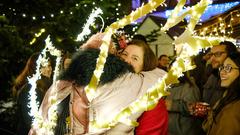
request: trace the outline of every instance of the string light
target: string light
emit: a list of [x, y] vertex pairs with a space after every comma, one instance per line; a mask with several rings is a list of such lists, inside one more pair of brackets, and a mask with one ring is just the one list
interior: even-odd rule
[[30, 44], [31, 46], [34, 42], [35, 44], [36, 38], [37, 38], [41, 36], [43, 32], [44, 34], [45, 30], [43, 27], [42, 30], [41, 28], [39, 33], [35, 33], [34, 36], [35, 37], [31, 40]]
[[100, 14], [103, 14], [102, 10], [99, 8], [95, 9], [97, 10], [93, 10], [88, 19], [86, 23], [83, 28], [82, 32], [78, 35], [76, 41], [83, 41], [85, 36], [90, 34], [91, 32], [89, 28], [91, 24], [92, 25], [94, 22], [96, 17], [100, 16]]
[[223, 37], [219, 36], [214, 36], [216, 37], [210, 36], [202, 36], [194, 35], [195, 38], [197, 38], [205, 40], [214, 41], [215, 40], [220, 42], [221, 41], [229, 41], [235, 44], [236, 44], [236, 39], [224, 36]]
[[32, 77], [28, 78], [28, 81], [31, 86], [31, 88], [29, 92], [30, 97], [29, 95], [30, 100], [28, 101], [30, 101], [28, 105], [30, 108], [30, 113], [29, 113], [33, 118], [33, 125], [35, 125], [39, 122], [39, 118], [41, 118], [41, 116], [39, 112], [38, 113], [39, 103], [37, 100], [37, 94], [35, 88], [36, 90], [36, 85], [37, 79], [38, 81], [41, 77], [40, 71], [40, 67], [42, 63], [47, 61], [46, 57], [45, 57], [46, 55], [47, 47], [46, 45], [44, 49], [43, 49], [36, 62], [37, 66], [36, 67], [36, 72]]
[[213, 37], [211, 36], [218, 37], [216, 36], [225, 37], [230, 37], [234, 30], [233, 26], [234, 16], [238, 17], [237, 16], [237, 15], [240, 11], [237, 9], [222, 17], [219, 17], [216, 22], [210, 24], [210, 25], [200, 28], [196, 30], [195, 31], [196, 35], [206, 36], [210, 36]]
[[59, 70], [61, 58], [61, 51], [60, 51], [55, 48], [50, 40], [50, 36], [48, 36], [46, 40], [45, 39], [46, 45], [45, 47], [39, 56], [36, 63], [37, 63], [36, 74], [33, 75], [33, 77], [28, 79], [32, 87], [31, 88], [29, 94], [31, 95], [29, 96], [30, 100], [29, 106], [30, 108], [30, 114], [33, 118], [33, 122], [32, 124], [34, 128], [36, 128], [40, 129], [40, 134], [42, 133], [46, 133], [50, 135], [52, 135], [54, 134], [53, 129], [55, 128], [57, 119], [57, 104], [53, 101], [56, 101], [57, 94], [53, 94], [53, 95], [51, 98], [52, 103], [53, 103], [49, 109], [49, 118], [47, 121], [43, 121], [43, 119], [38, 110], [39, 106], [39, 104], [36, 99], [37, 99], [36, 93], [35, 88], [36, 90], [36, 81], [41, 78], [40, 72], [40, 68], [41, 64], [43, 66], [47, 65], [48, 61], [46, 58], [46, 54], [47, 50], [51, 55], [56, 56], [57, 56], [55, 69], [54, 72], [54, 78], [53, 80], [55, 83], [56, 77], [59, 73]]
[[[57, 12], [53, 14], [54, 13], [47, 15], [40, 15], [40, 17], [36, 16], [32, 16], [31, 14], [21, 13], [21, 11], [17, 11], [19, 12], [17, 13], [14, 12], [18, 10], [15, 9], [10, 7], [10, 8], [7, 9], [11, 11], [9, 12], [8, 10], [6, 14], [5, 13], [1, 13], [8, 16], [8, 15], [11, 16], [12, 14], [15, 15], [20, 15], [20, 17], [25, 18], [29, 17], [34, 21], [38, 19], [38, 18], [41, 19], [47, 19], [45, 18], [50, 19], [51, 17], [51, 19], [55, 17], [64, 13], [70, 13], [68, 14], [73, 15], [73, 11], [64, 11], [61, 9]], [[78, 3], [76, 3], [75, 6], [76, 7], [79, 7], [80, 4]], [[88, 5], [86, 4], [84, 4], [83, 7], [88, 7]], [[96, 5], [96, 2], [93, 2], [92, 5]], [[118, 6], [120, 7], [119, 5], [122, 5], [119, 3]], [[101, 2], [104, 0], [100, 0]], [[32, 18], [35, 17], [34, 19]], [[78, 9], [80, 8], [76, 8]], [[24, 14], [26, 15], [23, 15]]]

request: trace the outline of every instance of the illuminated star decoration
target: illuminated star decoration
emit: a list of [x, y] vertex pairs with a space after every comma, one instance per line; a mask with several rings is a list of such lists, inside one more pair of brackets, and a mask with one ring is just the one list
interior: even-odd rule
[[[137, 125], [137, 123], [129, 119], [131, 115], [137, 112], [141, 111], [145, 111], [150, 108], [152, 108], [157, 104], [158, 100], [161, 96], [166, 95], [165, 86], [177, 82], [177, 78], [183, 74], [181, 73], [194, 68], [191, 64], [190, 55], [186, 55], [186, 49], [184, 49], [185, 53], [178, 58], [173, 67], [170, 71], [162, 80], [160, 79], [157, 84], [152, 87], [148, 91], [144, 96], [139, 99], [135, 101], [126, 108], [124, 108], [120, 111], [118, 115], [116, 115], [112, 121], [99, 121], [95, 120], [91, 121], [90, 120], [89, 131], [93, 131], [100, 130], [103, 128], [111, 128], [119, 122], [126, 123], [124, 124], [135, 126]], [[101, 52], [99, 56], [96, 68], [93, 76], [91, 81], [86, 90], [90, 102], [94, 98], [95, 94], [96, 86], [98, 84], [98, 80], [102, 72], [101, 68], [102, 69], [105, 61], [105, 57], [107, 54], [110, 35], [117, 29], [122, 27], [127, 24], [129, 20], [133, 21], [135, 19], [130, 19], [127, 17], [133, 17], [138, 14], [143, 15], [142, 12], [147, 11], [142, 9], [137, 9], [135, 13], [132, 13], [118, 22], [113, 23], [105, 32], [106, 36], [103, 39], [103, 43], [101, 47]], [[194, 28], [198, 20], [202, 13], [210, 2], [210, 1], [206, 0], [202, 0], [201, 2], [193, 7], [187, 12], [180, 16], [173, 15], [163, 28], [163, 31], [167, 30], [175, 25], [173, 20], [179, 21], [183, 19], [187, 14], [191, 14], [192, 18], [186, 30], [183, 35], [183, 37], [187, 34], [188, 39], [183, 40], [183, 45], [184, 44], [188, 43], [191, 38], [189, 38], [188, 34], [191, 35]], [[185, 1], [181, 0], [178, 4], [174, 11], [179, 11], [182, 5], [184, 5]], [[149, 1], [148, 6], [156, 4], [155, 2], [161, 2], [159, 1]], [[182, 42], [178, 43], [182, 37], [178, 38], [175, 43], [177, 45], [182, 43]], [[192, 48], [194, 44], [188, 44], [191, 45], [183, 48]], [[141, 103], [146, 103], [144, 108]], [[213, 45], [209, 41], [207, 45]], [[149, 105], [145, 102], [150, 103]]]

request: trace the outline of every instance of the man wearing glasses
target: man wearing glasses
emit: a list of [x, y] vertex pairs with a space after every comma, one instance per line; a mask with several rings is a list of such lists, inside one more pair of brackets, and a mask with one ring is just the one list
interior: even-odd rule
[[222, 65], [224, 61], [230, 53], [238, 51], [235, 45], [231, 42], [227, 41], [222, 41], [224, 42], [220, 42], [220, 44], [212, 47], [211, 49], [210, 58], [212, 69], [211, 75], [208, 77], [207, 81], [203, 87], [203, 101], [209, 103], [211, 107], [212, 106], [213, 106], [219, 98], [221, 98], [224, 91], [220, 89], [219, 85], [220, 81], [219, 72], [218, 68]]

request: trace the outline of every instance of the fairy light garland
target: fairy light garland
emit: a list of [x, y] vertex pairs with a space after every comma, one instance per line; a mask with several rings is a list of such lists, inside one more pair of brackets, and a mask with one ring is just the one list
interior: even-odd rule
[[61, 58], [60, 56], [56, 58], [56, 66], [53, 73], [54, 73], [53, 78], [53, 82], [55, 82], [57, 77], [59, 76], [60, 72], [60, 67], [62, 56]]
[[44, 27], [42, 30], [41, 28], [39, 33], [35, 33], [35, 37], [31, 40], [30, 45], [31, 45], [36, 42], [36, 38], [40, 37], [45, 31]]
[[[39, 104], [36, 99], [37, 99], [35, 88], [36, 90], [36, 81], [41, 78], [40, 68], [41, 64], [43, 66], [47, 65], [48, 61], [46, 57], [46, 53], [47, 51], [50, 52], [51, 55], [56, 56], [57, 56], [55, 69], [54, 72], [54, 82], [56, 78], [56, 77], [59, 73], [59, 67], [61, 59], [61, 51], [58, 50], [54, 47], [53, 46], [51, 41], [50, 40], [50, 36], [48, 36], [46, 40], [45, 39], [46, 45], [45, 47], [39, 56], [36, 63], [37, 63], [36, 74], [34, 74], [32, 78], [29, 79], [29, 82], [32, 86], [29, 93], [30, 95], [30, 105], [29, 103], [30, 109], [30, 114], [33, 118], [33, 122], [32, 124], [34, 128], [39, 127], [40, 130], [38, 131], [41, 133], [49, 133], [47, 134], [52, 135], [54, 134], [53, 130], [55, 127], [56, 126], [57, 114], [56, 109], [57, 111], [57, 104], [52, 104], [52, 105], [49, 109], [49, 120], [48, 122], [44, 122], [43, 119], [38, 110], [39, 106]], [[51, 97], [52, 102], [56, 101], [56, 95], [57, 97], [56, 93], [55, 95]]]
[[187, 0], [180, 0], [177, 5], [172, 12], [172, 13], [168, 19], [166, 23], [161, 29], [161, 31], [166, 31], [170, 28], [174, 26], [184, 19], [187, 15], [190, 15], [191, 17], [190, 21], [187, 27], [190, 31], [192, 33], [194, 29], [196, 24], [200, 18], [203, 12], [204, 12], [208, 5], [212, 3], [212, 1], [210, 0], [202, 0], [197, 4], [194, 6], [190, 8], [188, 6], [187, 10], [180, 15], [178, 17], [178, 14], [182, 9], [183, 8], [186, 1]]
[[213, 36], [202, 36], [194, 35], [194, 38], [196, 38], [200, 39], [214, 41], [212, 40], [225, 41], [229, 41], [234, 43], [235, 45], [236, 43], [236, 39], [228, 37], [216, 36], [217, 37]]
[[[92, 5], [96, 5], [96, 3], [94, 2], [92, 3], [88, 2], [88, 3], [83, 5], [83, 3], [86, 3], [84, 2], [79, 2], [74, 5], [76, 6], [71, 7], [66, 11], [63, 10], [65, 9], [60, 9], [60, 10], [54, 13], [51, 13], [43, 15], [36, 16], [29, 13], [28, 15], [25, 11], [21, 11], [18, 9], [17, 9], [10, 7], [5, 9], [6, 13], [0, 13], [0, 14], [4, 16], [17, 17], [22, 17], [23, 19], [30, 18], [35, 21], [36, 20], [42, 19], [42, 20], [55, 18], [63, 14], [68, 14], [72, 15], [74, 11], [74, 10], [78, 10], [80, 6], [84, 7], [83, 6], [87, 8], [88, 6]], [[102, 3], [102, 0], [101, 1]]]
[[[49, 109], [48, 115], [49, 117], [50, 118], [46, 121], [44, 121], [42, 117], [40, 118], [39, 119], [37, 127], [41, 127], [39, 131], [42, 135], [42, 133], [47, 133], [49, 135], [54, 135], [54, 131], [52, 130], [56, 127], [57, 117], [57, 105], [56, 101], [57, 97], [57, 94], [50, 94], [52, 95], [49, 100], [51, 100], [52, 104]], [[57, 81], [56, 80], [56, 78], [59, 74], [61, 58], [61, 51], [60, 51], [55, 48], [50, 40], [50, 36], [48, 36], [46, 40], [45, 39], [47, 49], [50, 53], [51, 55], [56, 56], [57, 56], [56, 61], [56, 65], [54, 71], [53, 82]]]
[[38, 112], [39, 104], [37, 101], [37, 94], [35, 90], [37, 86], [36, 85], [37, 79], [38, 81], [41, 77], [40, 68], [42, 62], [46, 62], [47, 61], [45, 55], [46, 57], [47, 46], [46, 46], [41, 53], [38, 58], [36, 62], [37, 66], [36, 67], [36, 73], [30, 78], [28, 78], [28, 81], [31, 86], [31, 88], [29, 92], [30, 97], [29, 95], [30, 100], [28, 101], [30, 101], [28, 105], [30, 108], [30, 113], [29, 113], [33, 118], [33, 125], [34, 125], [38, 122], [41, 117], [40, 113]]
[[161, 30], [164, 31], [166, 31], [173, 26], [177, 24], [176, 22], [175, 24], [175, 20], [177, 17], [180, 18], [176, 15], [178, 15], [178, 13], [180, 13], [186, 2], [186, 0], [182, 0], [178, 2], [178, 3], [172, 12], [170, 16], [167, 20], [166, 25], [165, 23], [164, 28], [163, 26]]
[[55, 48], [50, 40], [50, 36], [48, 36], [46, 40], [45, 40], [48, 52], [51, 52], [49, 53], [53, 56], [54, 56], [58, 57], [56, 59], [56, 63], [55, 68], [53, 73], [54, 73], [53, 77], [53, 81], [54, 83], [56, 79], [59, 74], [61, 61], [61, 51]]
[[195, 31], [195, 34], [203, 37], [205, 36], [209, 37], [213, 37], [226, 38], [226, 39], [230, 38], [234, 31], [234, 27], [233, 24], [234, 20], [237, 20], [240, 16], [240, 10], [238, 9], [237, 9], [233, 11], [229, 13], [229, 14], [222, 17], [218, 17], [218, 19], [216, 19], [216, 21], [207, 26], [201, 28]]
[[92, 25], [94, 22], [96, 17], [97, 17], [101, 14], [103, 14], [102, 10], [99, 8], [95, 9], [97, 10], [93, 10], [88, 19], [86, 23], [83, 28], [83, 31], [77, 36], [77, 40], [75, 41], [83, 41], [85, 36], [90, 34], [91, 32], [89, 28], [91, 24]]

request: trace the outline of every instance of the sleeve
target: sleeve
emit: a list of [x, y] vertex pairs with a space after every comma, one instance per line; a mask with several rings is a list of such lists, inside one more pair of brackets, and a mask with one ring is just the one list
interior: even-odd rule
[[218, 80], [215, 76], [214, 78], [214, 75], [210, 75], [208, 79], [205, 84], [204, 83], [203, 90], [202, 101], [205, 102], [210, 103], [211, 99], [212, 100], [214, 92], [217, 88]]
[[[167, 96], [167, 100], [171, 100], [171, 104], [169, 108], [168, 107], [168, 111], [177, 112], [181, 113], [183, 115], [189, 115], [189, 113], [188, 104], [191, 103], [195, 102], [200, 101], [200, 94], [199, 90], [196, 85], [194, 85], [190, 86], [187, 82], [183, 87], [180, 87], [173, 90], [179, 92], [176, 96], [176, 97], [172, 97], [172, 99], [168, 97]], [[177, 98], [177, 96], [179, 96], [178, 100]]]
[[156, 107], [152, 110], [144, 112], [138, 120], [140, 126], [136, 127], [135, 132], [136, 135], [167, 135], [168, 127], [168, 113], [166, 109], [165, 102], [163, 99], [160, 99], [159, 102]]
[[173, 112], [177, 112], [182, 114], [183, 115], [188, 115], [189, 114], [188, 111], [187, 102], [186, 102], [182, 99], [178, 99], [176, 100], [172, 100], [171, 102], [171, 106], [169, 110], [167, 111]]
[[[141, 89], [141, 95], [144, 95], [147, 91], [150, 88], [155, 84], [157, 83], [159, 79], [162, 79], [167, 72], [164, 71], [164, 70], [157, 68], [155, 69], [150, 71], [142, 72], [141, 71], [140, 75], [136, 74], [133, 75], [136, 76], [142, 76], [142, 81], [140, 91]], [[130, 80], [132, 81], [133, 84], [135, 80], [135, 79]]]

